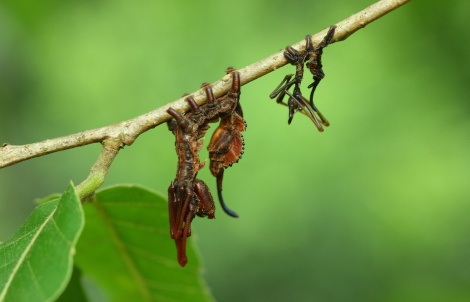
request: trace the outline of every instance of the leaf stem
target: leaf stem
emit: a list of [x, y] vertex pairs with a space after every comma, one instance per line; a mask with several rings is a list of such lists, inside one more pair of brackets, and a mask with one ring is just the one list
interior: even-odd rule
[[89, 176], [80, 184], [76, 188], [77, 193], [80, 199], [82, 200], [89, 196], [98, 188], [103, 184], [105, 180], [110, 167], [113, 161], [122, 147], [122, 143], [118, 140], [112, 139], [108, 139], [102, 142], [103, 147], [99, 157], [91, 169]]

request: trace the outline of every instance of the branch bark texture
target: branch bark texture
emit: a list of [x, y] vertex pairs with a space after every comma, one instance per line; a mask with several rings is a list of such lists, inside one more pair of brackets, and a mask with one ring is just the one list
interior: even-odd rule
[[[183, 97], [164, 106], [129, 120], [99, 128], [31, 144], [17, 145], [4, 144], [0, 149], [0, 168], [12, 165], [28, 159], [67, 149], [99, 142], [103, 143], [112, 140], [113, 144], [108, 143], [104, 144], [105, 148], [100, 158], [101, 162], [106, 154], [111, 154], [112, 158], [109, 165], [123, 145], [131, 145], [139, 135], [163, 123], [171, 118], [167, 111], [170, 107], [181, 112], [189, 111], [189, 105], [185, 102]], [[358, 30], [384, 15], [412, 0], [382, 0], [338, 23], [332, 43], [342, 41]], [[238, 70], [241, 78], [241, 85], [244, 85], [277, 69], [287, 64], [283, 54], [284, 49], [262, 60]], [[228, 92], [231, 84], [231, 76], [227, 75], [212, 84], [215, 97], [221, 96]], [[191, 94], [200, 106], [206, 102], [205, 92], [201, 89]], [[319, 43], [326, 33], [329, 27], [311, 37], [314, 44]], [[305, 39], [291, 46], [302, 52], [305, 48]], [[102, 169], [97, 169], [100, 173], [103, 173]], [[110, 148], [116, 151], [110, 152]]]

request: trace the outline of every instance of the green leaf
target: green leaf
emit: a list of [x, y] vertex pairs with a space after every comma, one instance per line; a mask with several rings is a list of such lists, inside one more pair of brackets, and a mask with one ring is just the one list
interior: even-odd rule
[[56, 302], [87, 302], [89, 301], [86, 296], [85, 292], [82, 285], [81, 275], [81, 271], [75, 266], [74, 266], [72, 275], [70, 281], [65, 289]]
[[59, 200], [55, 200], [39, 205], [32, 213], [23, 225], [11, 239], [0, 245], [0, 301], [12, 301], [17, 302], [26, 301], [30, 302], [39, 301], [51, 301], [58, 297], [66, 286], [72, 272], [72, 258], [76, 242], [83, 228], [84, 218], [80, 202], [75, 192], [73, 185], [69, 185], [67, 189]]
[[180, 267], [176, 259], [176, 250], [175, 243], [170, 238], [169, 232], [167, 202], [165, 198], [149, 190], [135, 186], [116, 186], [97, 192], [94, 202], [84, 205], [87, 224], [77, 247], [76, 265], [99, 286], [104, 290], [112, 301], [213, 301], [201, 277], [199, 261], [189, 239], [187, 248], [188, 262], [185, 268]]

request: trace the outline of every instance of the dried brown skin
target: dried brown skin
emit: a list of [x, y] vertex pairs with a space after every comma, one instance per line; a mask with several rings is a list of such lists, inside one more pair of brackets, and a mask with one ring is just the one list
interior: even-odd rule
[[320, 114], [318, 110], [314, 104], [313, 99], [316, 88], [320, 82], [325, 76], [322, 67], [323, 67], [321, 57], [322, 59], [323, 49], [330, 44], [333, 38], [336, 29], [336, 25], [332, 25], [329, 29], [326, 35], [322, 41], [316, 46], [312, 48], [311, 35], [307, 36], [306, 39], [310, 41], [310, 46], [309, 51], [311, 48], [311, 54], [306, 66], [309, 69], [313, 76], [313, 83], [308, 86], [308, 88], [312, 88], [310, 95], [310, 104], [313, 109]]
[[[318, 45], [313, 46], [311, 35], [306, 36], [306, 45], [305, 50], [302, 54], [290, 46], [287, 46], [283, 56], [292, 64], [296, 66], [296, 72], [294, 77], [291, 81], [293, 74], [287, 75], [270, 95], [270, 98], [276, 98], [276, 102], [288, 106], [289, 112], [288, 124], [290, 124], [296, 111], [303, 111], [314, 123], [320, 132], [324, 131], [323, 126], [329, 126], [329, 122], [318, 109], [314, 104], [313, 99], [315, 90], [318, 85], [325, 75], [322, 69], [322, 65], [321, 58], [324, 47], [331, 43], [336, 28], [333, 24], [324, 38]], [[310, 100], [307, 100], [302, 94], [300, 87], [303, 77], [305, 62], [307, 67], [312, 72], [314, 82], [307, 87], [312, 89], [310, 95]], [[289, 97], [287, 104], [282, 101], [287, 93]], [[289, 92], [290, 87], [294, 86], [293, 93]]]

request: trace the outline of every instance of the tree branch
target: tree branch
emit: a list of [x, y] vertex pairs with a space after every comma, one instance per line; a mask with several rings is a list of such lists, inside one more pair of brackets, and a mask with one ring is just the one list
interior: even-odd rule
[[[93, 172], [98, 162], [103, 162], [108, 157], [107, 164], [98, 170], [102, 172], [106, 171], [119, 150], [124, 145], [131, 145], [139, 135], [163, 123], [172, 117], [165, 112], [171, 107], [181, 112], [189, 111], [189, 106], [183, 97], [175, 101], [157, 109], [123, 122], [66, 136], [24, 145], [16, 145], [4, 144], [0, 149], [0, 168], [12, 165], [31, 158], [42, 156], [47, 154], [93, 143], [102, 142], [104, 147], [100, 158], [93, 168], [89, 177], [78, 187], [83, 188], [84, 196], [88, 194], [89, 189], [85, 189], [89, 183], [101, 184], [102, 181], [94, 182], [92, 178], [100, 173]], [[338, 23], [332, 43], [344, 40], [364, 26], [412, 0], [382, 0]], [[287, 64], [283, 54], [284, 50], [282, 50], [258, 62], [254, 63], [239, 70], [241, 78], [241, 85], [244, 85], [281, 67]], [[215, 97], [221, 96], [228, 92], [231, 84], [231, 76], [227, 75], [212, 84]], [[191, 94], [200, 106], [206, 102], [205, 92], [201, 89]], [[318, 44], [327, 32], [328, 28], [312, 36], [313, 44]], [[302, 52], [305, 47], [305, 39], [291, 46]], [[113, 141], [114, 147], [106, 149], [109, 141]], [[113, 152], [105, 152], [105, 150], [113, 150]], [[119, 146], [116, 150], [116, 141]], [[104, 173], [103, 182], [106, 173]]]

